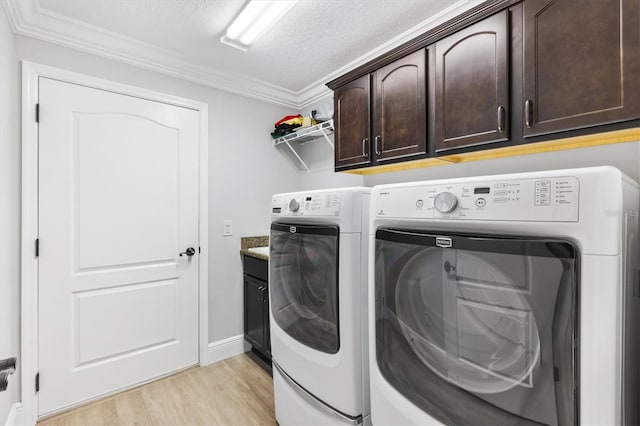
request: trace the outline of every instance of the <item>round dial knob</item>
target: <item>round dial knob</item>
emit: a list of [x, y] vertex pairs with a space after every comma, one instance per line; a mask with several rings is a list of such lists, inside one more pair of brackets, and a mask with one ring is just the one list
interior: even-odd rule
[[298, 211], [300, 207], [300, 203], [295, 199], [291, 199], [289, 203], [289, 207], [290, 211], [295, 212], [297, 212]]
[[447, 191], [437, 194], [434, 200], [434, 206], [436, 210], [442, 213], [449, 213], [453, 211], [457, 207], [458, 201], [456, 197], [453, 193]]

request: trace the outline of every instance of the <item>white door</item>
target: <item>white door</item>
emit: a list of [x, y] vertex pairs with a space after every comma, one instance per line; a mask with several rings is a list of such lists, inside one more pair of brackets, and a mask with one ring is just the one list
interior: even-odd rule
[[[198, 111], [44, 78], [39, 79], [40, 120], [39, 131], [39, 364], [40, 381], [39, 414], [45, 414], [198, 363]], [[196, 249], [194, 256], [178, 255], [189, 247]]]

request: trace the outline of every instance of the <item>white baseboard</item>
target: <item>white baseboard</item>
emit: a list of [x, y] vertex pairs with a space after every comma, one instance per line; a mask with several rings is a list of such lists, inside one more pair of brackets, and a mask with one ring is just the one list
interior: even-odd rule
[[251, 349], [251, 346], [245, 342], [243, 333], [229, 338], [220, 340], [215, 342], [209, 343], [207, 355], [205, 363], [200, 365], [206, 365], [221, 361], [228, 358], [241, 354]]
[[19, 412], [21, 411], [21, 403], [17, 402], [12, 405], [6, 420], [5, 425], [8, 426], [13, 426], [18, 424], [17, 420]]

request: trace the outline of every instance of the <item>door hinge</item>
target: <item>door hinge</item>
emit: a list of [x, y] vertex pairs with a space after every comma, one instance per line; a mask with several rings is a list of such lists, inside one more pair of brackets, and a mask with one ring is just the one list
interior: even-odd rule
[[39, 123], [40, 119], [40, 109], [39, 104], [40, 103], [36, 104], [36, 108], [35, 117], [37, 123]]
[[40, 386], [40, 377], [39, 372], [38, 372], [35, 377], [35, 391], [38, 392], [39, 392]]
[[39, 257], [39, 239], [36, 239], [35, 242], [35, 256], [38, 257]]

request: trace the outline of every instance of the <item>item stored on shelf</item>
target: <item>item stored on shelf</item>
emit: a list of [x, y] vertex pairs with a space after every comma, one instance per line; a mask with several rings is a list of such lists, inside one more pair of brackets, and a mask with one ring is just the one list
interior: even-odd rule
[[275, 130], [271, 134], [272, 138], [276, 139], [277, 138], [288, 134], [292, 132], [297, 128], [302, 126], [303, 122], [303, 118], [302, 115], [289, 115], [282, 118], [275, 123]]

